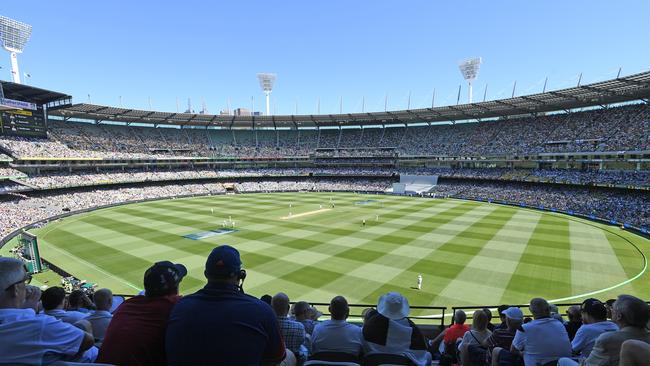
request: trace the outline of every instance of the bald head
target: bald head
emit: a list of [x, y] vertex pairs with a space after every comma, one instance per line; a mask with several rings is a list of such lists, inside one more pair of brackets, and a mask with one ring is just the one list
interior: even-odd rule
[[336, 296], [330, 301], [329, 311], [333, 320], [344, 320], [348, 318], [349, 312], [349, 308], [347, 300], [342, 296]]
[[535, 319], [545, 317], [550, 317], [550, 305], [545, 299], [541, 298], [533, 298], [530, 302], [529, 307], [532, 314]]
[[273, 309], [277, 316], [287, 316], [289, 309], [289, 297], [284, 293], [280, 292], [273, 296], [271, 303]]
[[466, 313], [462, 310], [458, 309], [454, 314], [454, 322], [457, 324], [464, 324], [467, 318]]
[[105, 288], [99, 290], [94, 293], [93, 299], [96, 309], [99, 310], [110, 311], [112, 305], [113, 295], [111, 290]]

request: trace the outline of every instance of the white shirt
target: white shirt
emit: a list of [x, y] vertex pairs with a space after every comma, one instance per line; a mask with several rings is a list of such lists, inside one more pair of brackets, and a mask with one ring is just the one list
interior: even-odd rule
[[524, 353], [524, 361], [526, 365], [534, 365], [547, 363], [558, 359], [562, 357], [571, 357], [571, 344], [569, 340], [568, 334], [563, 324], [554, 318], [541, 318], [522, 325], [524, 332], [517, 330], [515, 337], [512, 344], [515, 348]]
[[575, 353], [579, 353], [581, 358], [587, 358], [593, 349], [596, 339], [603, 333], [610, 331], [616, 331], [619, 329], [617, 325], [609, 320], [590, 324], [583, 324], [578, 330], [572, 342], [572, 348]]
[[492, 332], [486, 329], [483, 331], [471, 330], [467, 332], [463, 335], [462, 341], [461, 345], [481, 345], [476, 341], [484, 342], [488, 338], [489, 338]]
[[84, 319], [91, 323], [92, 327], [93, 335], [96, 341], [103, 342], [104, 336], [112, 318], [112, 314], [107, 311], [99, 310], [94, 312]]
[[65, 358], [69, 359], [77, 354], [84, 338], [84, 331], [48, 315], [36, 315], [32, 309], [0, 309], [0, 359], [0, 364], [6, 363], [17, 364], [48, 364]]
[[342, 352], [354, 355], [359, 355], [362, 350], [362, 331], [361, 327], [349, 323], [344, 320], [327, 320], [316, 325], [312, 334], [311, 344], [312, 354], [323, 352]]
[[411, 360], [416, 366], [425, 366], [431, 364], [431, 354], [425, 350], [410, 350], [412, 329], [406, 318], [396, 320], [390, 319], [387, 334], [386, 345], [382, 345], [369, 342], [364, 339], [363, 344], [364, 354], [382, 353], [403, 355]]
[[65, 322], [73, 324], [80, 320], [85, 319], [88, 315], [81, 312], [75, 311], [67, 311], [60, 309], [54, 309], [52, 310], [43, 311], [45, 315], [48, 315]]

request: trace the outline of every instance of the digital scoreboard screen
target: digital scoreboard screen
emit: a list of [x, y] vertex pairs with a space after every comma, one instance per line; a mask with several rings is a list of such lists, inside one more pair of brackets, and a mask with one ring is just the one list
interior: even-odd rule
[[37, 109], [7, 110], [0, 112], [1, 121], [0, 119], [0, 134], [5, 135], [32, 137], [47, 137], [47, 132], [43, 109], [41, 105], [35, 108]]

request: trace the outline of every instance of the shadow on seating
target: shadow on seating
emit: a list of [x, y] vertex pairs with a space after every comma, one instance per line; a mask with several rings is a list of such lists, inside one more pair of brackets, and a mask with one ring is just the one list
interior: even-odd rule
[[370, 366], [393, 365], [400, 365], [413, 366], [414, 364], [410, 359], [404, 356], [392, 354], [380, 354], [376, 353], [374, 354], [366, 355], [363, 359], [362, 366]]

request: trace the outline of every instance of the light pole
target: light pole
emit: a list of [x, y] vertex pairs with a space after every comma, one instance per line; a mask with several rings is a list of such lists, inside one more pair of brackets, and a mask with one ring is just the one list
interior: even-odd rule
[[479, 69], [482, 62], [482, 58], [477, 58], [467, 59], [459, 62], [459, 67], [460, 71], [464, 78], [468, 83], [468, 102], [472, 104], [472, 85], [473, 81], [477, 78]]
[[[276, 79], [276, 74], [270, 73], [258, 73], [257, 76], [261, 87], [266, 97], [266, 116], [270, 115], [270, 95], [273, 88], [274, 83]], [[253, 111], [250, 112], [253, 113]]]
[[19, 84], [21, 83], [17, 57], [17, 53], [22, 53], [25, 45], [31, 36], [32, 26], [9, 18], [4, 16], [0, 16], [0, 38], [4, 49], [9, 52], [11, 57], [12, 75], [13, 82]]

